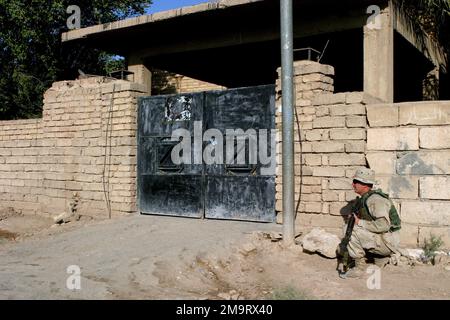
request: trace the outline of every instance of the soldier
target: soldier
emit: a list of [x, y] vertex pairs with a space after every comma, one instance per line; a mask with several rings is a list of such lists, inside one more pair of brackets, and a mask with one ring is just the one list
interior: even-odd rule
[[373, 255], [375, 264], [381, 267], [387, 264], [391, 255], [398, 253], [399, 239], [399, 233], [401, 222], [395, 207], [387, 194], [384, 193], [380, 190], [373, 190], [373, 185], [376, 184], [374, 171], [366, 168], [359, 168], [354, 175], [352, 184], [354, 191], [361, 197], [357, 197], [353, 208], [354, 222], [354, 226], [347, 247], [349, 256], [355, 261], [355, 266], [346, 272], [339, 275], [343, 278], [357, 278], [363, 276], [364, 270], [365, 258], [369, 255]]

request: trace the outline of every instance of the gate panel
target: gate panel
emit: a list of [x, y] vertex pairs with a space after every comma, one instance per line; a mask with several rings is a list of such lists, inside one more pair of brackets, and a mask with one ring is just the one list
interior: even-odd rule
[[[205, 217], [219, 219], [229, 219], [274, 222], [275, 218], [275, 174], [268, 174], [262, 169], [269, 166], [258, 161], [251, 163], [250, 158], [250, 140], [249, 133], [257, 133], [252, 142], [257, 143], [256, 137], [260, 138], [261, 129], [267, 129], [266, 140], [270, 135], [270, 130], [275, 128], [274, 118], [275, 104], [274, 95], [275, 89], [273, 85], [226, 90], [208, 93], [204, 109], [206, 129], [214, 128], [220, 130], [224, 137], [224, 163], [206, 166]], [[227, 129], [240, 130], [239, 134], [233, 134], [234, 163], [226, 163]], [[245, 157], [240, 164], [237, 160], [238, 152], [243, 152]], [[267, 153], [271, 154], [270, 140], [268, 139]], [[240, 148], [237, 141], [241, 141]], [[258, 152], [260, 146], [256, 144]]]
[[140, 191], [142, 195], [140, 199], [140, 207], [141, 213], [193, 217], [199, 218], [203, 216], [203, 203], [204, 201], [202, 176], [186, 175], [145, 175], [141, 177], [141, 186]]
[[206, 208], [206, 218], [242, 220], [268, 222], [274, 222], [275, 216], [275, 181], [273, 177], [259, 176], [207, 176], [205, 207]]
[[[273, 222], [275, 218], [275, 172], [264, 170], [272, 165], [251, 161], [250, 150], [253, 143], [261, 138], [260, 129], [266, 129], [268, 144], [266, 154], [271, 155], [270, 132], [275, 126], [274, 120], [275, 104], [275, 86], [264, 86], [234, 89], [225, 91], [214, 91], [190, 94], [160, 96], [140, 98], [138, 114], [138, 207], [142, 213], [196, 217]], [[213, 164], [194, 164], [194, 130], [202, 139], [207, 129], [218, 129], [223, 138], [223, 150], [224, 157], [221, 162]], [[180, 141], [171, 141], [172, 133], [178, 129], [184, 129], [191, 141], [191, 163], [176, 164], [172, 162], [171, 151]], [[227, 135], [233, 139], [228, 142], [234, 149], [231, 159], [244, 161], [226, 161]], [[200, 141], [195, 144], [204, 147], [217, 145], [219, 140], [212, 139], [206, 142]], [[257, 134], [251, 140], [247, 134], [252, 131]], [[239, 150], [243, 152], [244, 157], [240, 158]], [[227, 129], [234, 130], [231, 134]]]
[[203, 93], [197, 94], [173, 95], [139, 98], [138, 123], [138, 204], [141, 213], [184, 216], [189, 217], [202, 217], [204, 211], [203, 206], [204, 202], [203, 189], [203, 166], [191, 163], [173, 164], [171, 157], [172, 148], [180, 142], [171, 140], [173, 131], [179, 129], [186, 129], [193, 137], [194, 121], [202, 121], [203, 115]]

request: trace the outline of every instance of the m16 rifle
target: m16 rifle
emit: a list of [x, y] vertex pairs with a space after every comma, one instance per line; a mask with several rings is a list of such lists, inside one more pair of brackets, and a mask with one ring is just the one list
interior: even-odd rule
[[346, 230], [345, 235], [338, 247], [337, 251], [338, 263], [337, 269], [340, 274], [345, 274], [351, 266], [352, 260], [349, 254], [348, 250], [348, 246], [353, 230], [355, 222], [355, 215], [358, 215], [359, 211], [360, 199], [359, 196], [352, 207], [352, 212], [349, 217], [347, 222], [347, 226]]

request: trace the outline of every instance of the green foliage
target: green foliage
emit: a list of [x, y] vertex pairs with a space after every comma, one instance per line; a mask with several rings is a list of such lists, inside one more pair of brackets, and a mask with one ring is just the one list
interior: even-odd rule
[[427, 238], [424, 239], [424, 243], [422, 249], [424, 250], [424, 254], [423, 255], [422, 260], [426, 263], [430, 261], [434, 264], [434, 259], [436, 255], [436, 251], [437, 251], [441, 248], [444, 243], [441, 237], [442, 236], [436, 236], [432, 234], [431, 234], [429, 239]]
[[450, 0], [395, 0], [394, 5], [400, 10], [405, 13], [409, 20], [409, 26], [420, 41], [422, 32], [432, 39], [438, 42], [447, 56], [447, 66], [443, 66], [448, 70], [448, 57], [450, 53]]
[[305, 293], [301, 292], [300, 292], [295, 288], [291, 286], [286, 286], [288, 287], [279, 288], [273, 291], [272, 296], [272, 300], [308, 300], [309, 298]]
[[112, 58], [105, 53], [98, 50], [87, 48], [79, 44], [69, 43], [62, 45], [61, 40], [61, 33], [67, 31], [66, 21], [70, 14], [65, 13], [68, 5], [78, 5], [81, 10], [81, 23], [83, 27], [100, 23], [105, 23], [144, 13], [152, 1], [118, 0], [111, 1], [95, 0], [88, 1], [60, 0], [53, 1], [39, 0], [28, 1], [10, 0], [0, 0], [0, 119], [10, 119], [40, 117], [42, 107], [42, 95], [51, 85], [54, 81], [77, 78], [79, 69], [89, 74], [106, 74], [106, 66], [110, 64]]
[[125, 59], [121, 57], [108, 55], [109, 54], [105, 54], [103, 55], [104, 63], [104, 68], [107, 75], [108, 75], [112, 72], [124, 69], [126, 69]]

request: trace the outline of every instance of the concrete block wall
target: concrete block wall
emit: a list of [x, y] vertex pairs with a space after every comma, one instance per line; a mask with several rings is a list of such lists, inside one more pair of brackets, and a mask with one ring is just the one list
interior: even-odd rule
[[136, 211], [136, 119], [137, 97], [144, 94], [145, 90], [141, 85], [121, 80], [114, 80], [98, 77], [78, 80], [57, 82], [44, 94], [43, 118], [35, 120], [0, 121], [0, 187], [1, 207], [11, 207], [26, 214], [40, 214], [52, 216], [68, 210], [76, 192], [79, 198], [78, 212], [89, 216], [108, 217], [108, 212], [105, 197], [105, 191], [110, 200], [113, 215]]
[[397, 203], [403, 222], [402, 241], [409, 243], [422, 243], [424, 237], [429, 237], [431, 233], [441, 236], [450, 245], [450, 101], [434, 101], [432, 102], [414, 102], [391, 104], [379, 104], [367, 106], [368, 123], [367, 142], [367, 157], [368, 163], [377, 173], [380, 187], [388, 192]]

